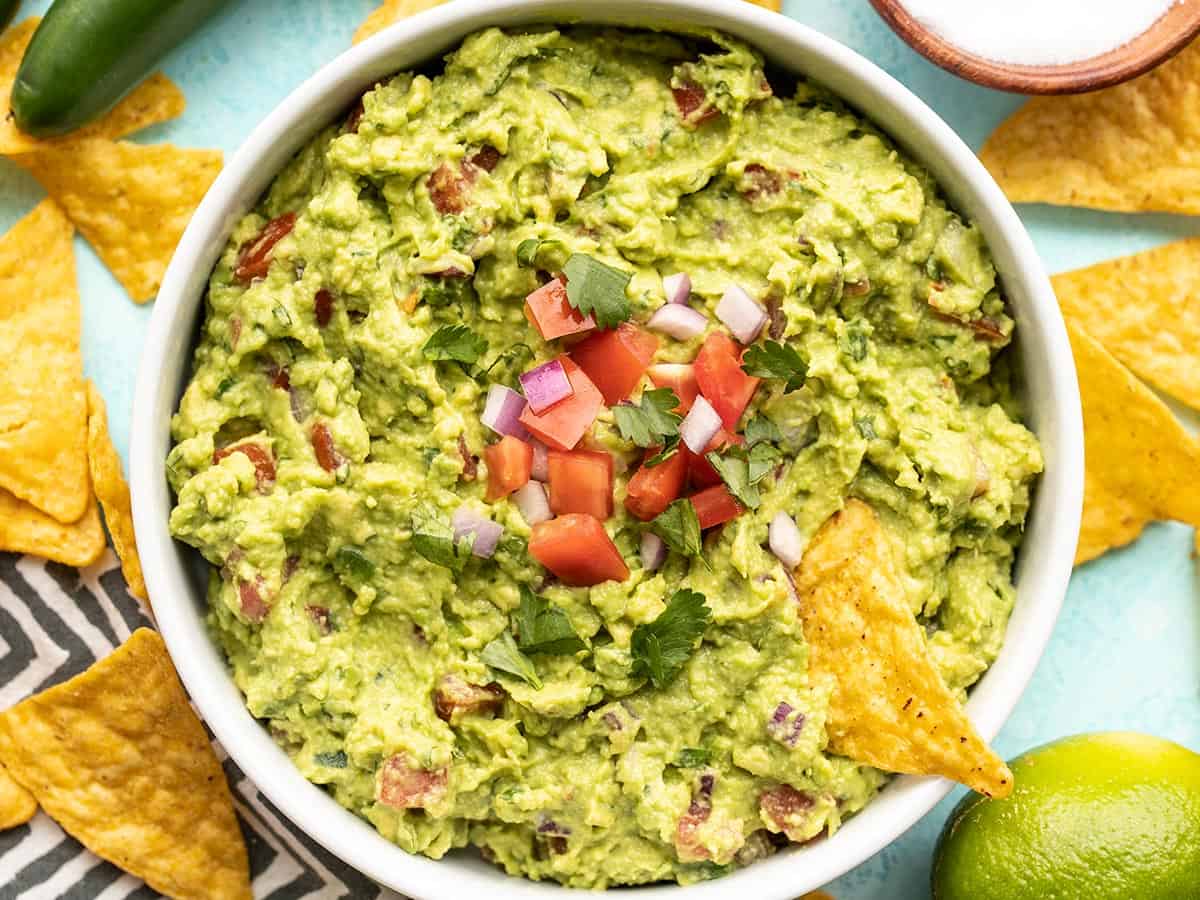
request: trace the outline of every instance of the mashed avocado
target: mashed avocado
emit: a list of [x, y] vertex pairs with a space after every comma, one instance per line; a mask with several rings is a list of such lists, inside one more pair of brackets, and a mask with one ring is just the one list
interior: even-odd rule
[[[948, 208], [933, 180], [866, 121], [815, 85], [768, 71], [755, 51], [716, 32], [686, 37], [640, 31], [489, 30], [471, 36], [436, 69], [398, 75], [367, 93], [343, 123], [323, 131], [281, 172], [257, 207], [237, 225], [211, 279], [193, 376], [173, 423], [171, 531], [211, 562], [210, 623], [252, 713], [264, 721], [304, 775], [406, 850], [435, 857], [471, 844], [511, 873], [583, 887], [712, 878], [793, 842], [832, 833], [883, 785], [886, 774], [824, 751], [827, 690], [806, 678], [806, 646], [787, 572], [768, 547], [768, 523], [785, 511], [806, 540], [851, 496], [871, 504], [895, 541], [912, 608], [947, 683], [962, 694], [996, 658], [1014, 598], [1011, 570], [1041, 456], [1009, 390], [1011, 321], [979, 230]], [[728, 334], [714, 314], [728, 286], [738, 284], [771, 318], [759, 343], [775, 340], [784, 374], [761, 380], [733, 437], [773, 448], [757, 479], [758, 505], [705, 532], [699, 553], [672, 552], [653, 572], [638, 557], [646, 525], [626, 509], [628, 482], [645, 456], [604, 402], [581, 444], [612, 466], [612, 513], [602, 523], [629, 575], [573, 588], [531, 556], [531, 528], [511, 496], [484, 500], [497, 474], [483, 453], [498, 437], [481, 422], [488, 390], [568, 351], [569, 341], [545, 341], [524, 314], [524, 300], [567, 266], [574, 253], [624, 273], [628, 320], [640, 329], [665, 300], [663, 276], [689, 273], [694, 307], [710, 317], [705, 335], [657, 341], [655, 364], [691, 365], [711, 335]], [[493, 552], [477, 556], [448, 530], [461, 508], [504, 527]], [[536, 605], [561, 643], [523, 652], [509, 629]], [[688, 613], [698, 632], [673, 650], [646, 637]], [[647, 658], [676, 651], [678, 670], [656, 679]], [[499, 645], [520, 665], [494, 665]], [[697, 593], [709, 615], [695, 618]]]

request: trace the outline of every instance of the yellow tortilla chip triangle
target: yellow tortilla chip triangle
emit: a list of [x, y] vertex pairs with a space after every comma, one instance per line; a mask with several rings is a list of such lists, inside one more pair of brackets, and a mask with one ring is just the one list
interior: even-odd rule
[[90, 500], [84, 514], [77, 522], [66, 524], [59, 522], [31, 505], [20, 500], [7, 491], [0, 489], [0, 550], [16, 553], [29, 554], [79, 568], [89, 566], [100, 558], [106, 545], [98, 507], [94, 499]]
[[0, 36], [0, 154], [9, 156], [34, 151], [41, 147], [91, 137], [117, 138], [181, 115], [186, 105], [182, 91], [162, 73], [153, 74], [127, 96], [104, 117], [65, 136], [48, 140], [32, 138], [18, 130], [10, 114], [9, 99], [19, 64], [40, 20], [36, 17], [24, 20]]
[[121, 462], [110, 437], [104, 400], [93, 383], [89, 381], [87, 385], [88, 397], [88, 452], [93, 489], [103, 510], [105, 522], [131, 594], [144, 602], [149, 602], [135, 539], [129, 489], [122, 472]]
[[32, 795], [13, 780], [4, 767], [0, 764], [0, 831], [4, 831], [26, 823], [35, 815], [38, 807], [36, 801]]
[[356, 44], [375, 34], [393, 23], [422, 11], [441, 5], [445, 0], [384, 0], [383, 4], [371, 13], [354, 34], [353, 41]]
[[44, 201], [0, 239], [0, 486], [65, 524], [75, 522], [85, 513], [90, 495], [86, 455], [86, 407], [80, 346], [81, 321], [70, 222], [52, 201]]
[[1177, 419], [1168, 407], [1095, 339], [1069, 318], [1067, 324], [1080, 383], [1085, 433], [1085, 494], [1082, 527], [1075, 562], [1080, 564], [1133, 541], [1150, 521], [1176, 520], [1200, 526], [1200, 445]]
[[748, 0], [748, 2], [761, 7], [778, 12], [781, 12], [782, 0]]
[[1200, 238], [1193, 238], [1053, 277], [1053, 283], [1063, 314], [1075, 320], [1121, 362], [1146, 381], [1192, 407], [1200, 410]]
[[1193, 43], [1172, 60], [1130, 82], [1097, 92], [1071, 96], [1039, 97], [1028, 101], [988, 139], [980, 157], [1010, 199], [1019, 202], [1040, 202], [1118, 211], [1160, 211], [1200, 214], [1200, 42]]
[[152, 299], [158, 290], [165, 269], [194, 210], [220, 170], [223, 161], [220, 151], [176, 148], [170, 145], [147, 145], [92, 139], [57, 145], [14, 158], [17, 163], [31, 172], [65, 211], [134, 301], [141, 302]]
[[29, 698], [0, 715], [0, 758], [14, 779], [33, 794], [43, 809], [69, 833], [99, 856], [144, 880], [151, 888], [175, 898], [251, 898], [247, 854], [224, 773], [176, 675], [161, 638], [150, 629], [139, 629], [118, 649], [75, 678]]
[[1012, 791], [1013, 777], [1007, 766], [976, 733], [958, 699], [945, 685], [928, 650], [924, 631], [910, 610], [890, 544], [874, 511], [862, 501], [852, 500], [825, 523], [812, 540], [795, 575], [809, 656], [809, 672], [814, 681], [828, 679], [833, 686], [827, 722], [830, 751], [889, 772], [946, 776], [990, 797], [1005, 797]]

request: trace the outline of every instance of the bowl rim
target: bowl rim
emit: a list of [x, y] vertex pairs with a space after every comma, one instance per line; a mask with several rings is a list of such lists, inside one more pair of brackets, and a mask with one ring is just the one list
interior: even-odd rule
[[[251, 207], [288, 158], [375, 80], [435, 55], [481, 27], [539, 21], [717, 27], [741, 37], [777, 60], [806, 60], [796, 67], [844, 97], [931, 171], [950, 196], [983, 230], [1014, 303], [1028, 367], [1045, 396], [1029, 413], [1046, 419], [1037, 429], [1048, 459], [1031, 511], [1029, 533], [1038, 538], [1022, 547], [1017, 604], [1000, 657], [971, 693], [968, 709], [980, 735], [991, 741], [1020, 698], [1048, 642], [1066, 591], [1078, 535], [1083, 486], [1083, 442], [1078, 390], [1066, 329], [1046, 275], [1020, 219], [970, 149], [924, 102], [866, 58], [807, 26], [740, 0], [457, 0], [398, 23], [340, 55], [300, 85], [257, 126], [233, 155], [196, 211], [166, 272], [149, 327], [135, 388], [130, 468], [137, 543], [160, 631], [193, 702], [219, 741], [253, 784], [296, 826], [340, 859], [382, 884], [423, 900], [453, 900], [479, 889], [504, 900], [532, 900], [567, 890], [558, 885], [511, 877], [481, 862], [458, 857], [437, 861], [404, 852], [307, 780], [250, 714], [202, 620], [206, 599], [191, 589], [187, 571], [191, 557], [168, 535], [167, 518], [173, 503], [164, 472], [170, 422], [187, 375], [208, 275], [235, 222]], [[748, 889], [764, 900], [785, 900], [832, 881], [902, 835], [954, 787], [944, 779], [903, 776], [895, 779], [831, 839], [778, 854], [719, 880], [688, 887], [695, 899], [730, 898]], [[622, 889], [622, 896], [662, 894], [671, 884]]]

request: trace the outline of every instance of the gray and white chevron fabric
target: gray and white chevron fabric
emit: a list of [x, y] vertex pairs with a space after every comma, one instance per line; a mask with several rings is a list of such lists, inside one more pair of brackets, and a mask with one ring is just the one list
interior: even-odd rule
[[[34, 558], [0, 553], [0, 710], [27, 696], [76, 675], [124, 641], [135, 628], [152, 624], [142, 613], [138, 601], [128, 594], [115, 557], [110, 549], [98, 564], [82, 571]], [[270, 900], [332, 900], [336, 898], [399, 898], [343, 863], [296, 829], [254, 786], [217, 746], [229, 781], [248, 848], [255, 897]], [[0, 833], [0, 900], [146, 900], [159, 896], [143, 883], [90, 853], [41, 811], [28, 825]]]

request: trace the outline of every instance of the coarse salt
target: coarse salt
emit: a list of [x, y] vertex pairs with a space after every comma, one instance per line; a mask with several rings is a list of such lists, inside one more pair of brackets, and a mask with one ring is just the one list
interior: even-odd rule
[[949, 42], [970, 53], [999, 62], [1029, 65], [1059, 65], [1093, 58], [1122, 46], [1148, 30], [1178, 0], [901, 0], [909, 12], [922, 24]]

